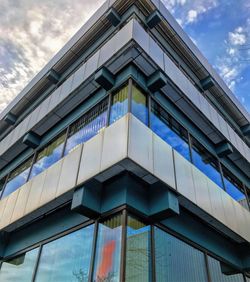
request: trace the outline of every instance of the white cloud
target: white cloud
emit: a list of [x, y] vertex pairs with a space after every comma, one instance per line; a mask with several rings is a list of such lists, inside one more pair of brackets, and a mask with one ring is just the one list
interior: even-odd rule
[[246, 34], [242, 32], [244, 32], [242, 27], [237, 27], [239, 28], [236, 28], [234, 32], [229, 32], [229, 42], [233, 45], [244, 45], [246, 43], [247, 39]]
[[7, 105], [24, 87], [32, 78], [84, 23], [105, 0], [97, 0], [93, 1], [85, 0], [56, 0], [52, 1], [48, 0], [39, 1], [27, 0], [18, 1], [12, 0], [1, 0], [0, 3], [0, 113]]
[[198, 15], [198, 11], [194, 10], [190, 10], [187, 15], [187, 22], [190, 23], [195, 22], [197, 19]]

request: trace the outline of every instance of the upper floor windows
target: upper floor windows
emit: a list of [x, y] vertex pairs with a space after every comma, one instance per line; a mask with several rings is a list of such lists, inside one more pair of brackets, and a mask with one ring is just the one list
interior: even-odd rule
[[131, 111], [133, 115], [137, 117], [140, 121], [147, 125], [148, 123], [148, 114], [147, 99], [146, 95], [141, 91], [134, 85], [132, 87], [132, 94], [131, 107]]

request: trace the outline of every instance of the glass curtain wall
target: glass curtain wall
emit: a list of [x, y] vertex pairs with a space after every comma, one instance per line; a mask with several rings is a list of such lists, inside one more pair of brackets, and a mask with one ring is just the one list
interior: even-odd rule
[[32, 281], [33, 274], [38, 254], [38, 248], [32, 250], [14, 258], [4, 262], [2, 264], [0, 272], [0, 281], [5, 282], [16, 282], [14, 281], [23, 282], [27, 282]]
[[146, 125], [148, 125], [148, 115], [147, 98], [145, 94], [138, 88], [133, 84], [132, 89], [132, 90], [131, 111], [133, 115]]

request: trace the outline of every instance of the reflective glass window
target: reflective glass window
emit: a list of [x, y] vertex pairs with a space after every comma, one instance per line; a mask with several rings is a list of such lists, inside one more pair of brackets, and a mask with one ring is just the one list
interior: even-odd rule
[[146, 96], [135, 86], [133, 84], [132, 89], [132, 104], [131, 108], [132, 114], [145, 124], [147, 125], [148, 123], [148, 115], [147, 100]]
[[172, 118], [167, 114], [165, 110], [156, 103], [157, 102], [152, 101], [152, 108], [150, 118], [151, 128], [153, 132], [154, 132], [160, 137], [167, 143], [171, 146], [184, 157], [188, 160], [190, 161], [190, 153], [188, 139], [188, 134], [186, 130]]
[[145, 225], [145, 224], [133, 217], [128, 216], [127, 225], [127, 232], [126, 255], [126, 277], [125, 281], [132, 282], [144, 282], [151, 281], [150, 252], [150, 226]]
[[61, 134], [53, 141], [47, 146], [38, 153], [35, 163], [33, 164], [30, 176], [30, 179], [39, 174], [59, 160], [61, 159], [65, 140], [66, 133], [64, 132]]
[[220, 172], [218, 160], [213, 157], [196, 139], [192, 137], [191, 139], [192, 147], [192, 160], [194, 165], [200, 170], [208, 177], [220, 187], [223, 189], [223, 186], [222, 177]]
[[105, 127], [106, 127], [107, 122], [107, 118], [108, 100], [106, 99], [97, 105], [82, 117], [70, 126], [68, 139], [67, 140], [65, 151], [64, 155], [66, 155], [71, 151], [78, 145], [87, 141], [91, 138], [97, 134]]
[[119, 214], [99, 224], [95, 259], [95, 263], [93, 281], [98, 282], [104, 282], [109, 281], [116, 282], [120, 281], [120, 269], [121, 247], [121, 237], [122, 233], [121, 220], [121, 215]]
[[228, 170], [223, 166], [222, 167], [223, 175], [224, 179], [224, 183], [226, 191], [229, 195], [247, 209], [249, 209], [248, 206], [247, 200], [242, 183]]
[[168, 281], [175, 282], [208, 282], [207, 276], [205, 260], [204, 254], [200, 251], [196, 249], [182, 241], [167, 233], [155, 227], [155, 256], [156, 278], [156, 282], [164, 282]]
[[32, 162], [32, 158], [30, 158], [24, 163], [12, 171], [9, 176], [7, 180], [7, 182], [4, 188], [3, 195], [2, 193], [2, 198], [5, 197], [15, 191], [21, 186], [25, 184], [28, 178]]
[[14, 258], [4, 262], [2, 264], [0, 272], [0, 281], [5, 282], [16, 282], [14, 281], [23, 282], [31, 282], [38, 254], [38, 249], [34, 249]]
[[128, 85], [120, 90], [112, 96], [111, 106], [110, 119], [110, 124], [114, 123], [116, 121], [125, 115], [128, 111]]
[[48, 282], [60, 281], [61, 282], [70, 282], [88, 281], [90, 265], [93, 240], [94, 227], [95, 226], [91, 225], [87, 227], [74, 232], [49, 243], [43, 246], [37, 272], [35, 281]]
[[211, 282], [244, 282], [242, 274], [230, 275], [226, 275], [221, 272], [220, 262], [217, 260], [209, 256], [208, 257], [208, 265], [211, 278]]
[[5, 177], [1, 179], [0, 180], [0, 195], [2, 191], [6, 181], [6, 177]]

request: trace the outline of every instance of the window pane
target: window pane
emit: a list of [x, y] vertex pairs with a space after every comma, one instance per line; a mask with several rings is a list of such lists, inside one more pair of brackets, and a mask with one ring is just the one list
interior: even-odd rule
[[63, 146], [64, 148], [65, 137], [66, 133], [64, 131], [63, 133], [41, 151], [38, 154], [36, 161], [33, 166], [31, 172], [30, 179], [39, 174], [59, 160], [62, 156]]
[[192, 156], [193, 164], [200, 170], [208, 177], [220, 187], [223, 189], [223, 185], [222, 180], [221, 173], [220, 173], [218, 161], [214, 158], [212, 156], [199, 142], [192, 137]]
[[91, 257], [92, 246], [93, 240], [94, 226], [92, 225], [72, 233], [49, 243], [43, 246], [39, 262], [38, 269], [35, 281], [48, 282], [60, 281], [61, 282], [69, 282], [88, 281]]
[[221, 269], [219, 261], [209, 256], [208, 257], [208, 262], [209, 270], [212, 282], [243, 282], [243, 276], [242, 274], [230, 275], [226, 275], [221, 272]]
[[5, 282], [12, 282], [16, 281], [21, 282], [27, 282], [32, 281], [32, 277], [36, 262], [38, 253], [38, 249], [35, 249], [28, 252], [13, 259], [7, 261], [2, 264], [0, 272], [0, 281]]
[[151, 281], [150, 256], [150, 226], [147, 226], [138, 220], [128, 215], [127, 232], [126, 259], [126, 281], [131, 282], [144, 282]]
[[196, 249], [182, 241], [163, 231], [155, 227], [155, 254], [156, 276], [156, 282], [164, 282], [168, 281], [175, 282], [208, 282], [207, 277], [204, 254], [200, 251]]
[[111, 110], [110, 117], [110, 124], [114, 123], [116, 121], [125, 115], [128, 111], [128, 86], [125, 87], [121, 89], [121, 90], [112, 96]]
[[138, 88], [133, 85], [132, 88], [132, 112], [134, 116], [135, 116], [146, 125], [148, 124], [148, 116], [147, 101], [146, 97]]
[[152, 101], [152, 112], [150, 116], [151, 116], [151, 129], [160, 137], [167, 143], [171, 146], [184, 157], [188, 160], [190, 161], [190, 154], [187, 133], [187, 131], [173, 119], [171, 119], [169, 115], [156, 103]]
[[98, 232], [98, 237], [96, 250], [95, 263], [94, 277], [93, 281], [98, 282], [103, 282], [110, 281], [114, 282], [119, 281], [120, 271], [121, 244], [121, 236], [122, 232], [121, 221], [121, 215], [119, 214], [107, 220], [99, 225]]
[[2, 198], [3, 198], [15, 191], [21, 186], [25, 184], [27, 180], [32, 162], [32, 158], [30, 158], [30, 159], [11, 172], [6, 185], [3, 192]]
[[246, 195], [245, 195], [243, 186], [237, 178], [228, 170], [223, 166], [222, 168], [223, 172], [225, 188], [227, 193], [234, 199], [247, 209], [249, 209], [248, 206]]
[[107, 116], [108, 100], [106, 99], [96, 106], [70, 126], [69, 135], [66, 145], [65, 151], [64, 155], [66, 155], [71, 151], [78, 145], [87, 141], [91, 138], [97, 134], [106, 126], [107, 122]]

